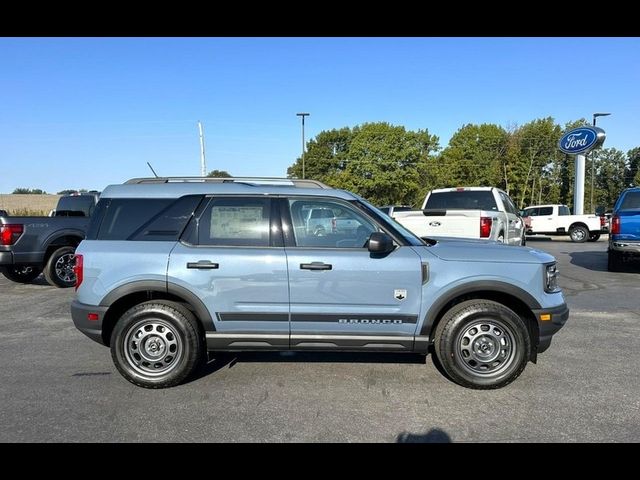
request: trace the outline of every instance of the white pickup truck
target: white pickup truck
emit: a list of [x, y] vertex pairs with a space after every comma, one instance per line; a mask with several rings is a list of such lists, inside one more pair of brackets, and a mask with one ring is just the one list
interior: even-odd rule
[[551, 204], [547, 205], [536, 205], [525, 208], [522, 215], [530, 218], [530, 227], [525, 234], [530, 235], [534, 235], [538, 234], [547, 235], [569, 235], [572, 241], [580, 243], [587, 241], [597, 241], [602, 233], [606, 233], [606, 221], [604, 218], [594, 214], [580, 215], [572, 215], [570, 209], [566, 205], [556, 204]]
[[452, 237], [486, 239], [514, 245], [525, 245], [524, 222], [510, 197], [503, 191], [494, 187], [459, 187], [459, 188], [434, 189], [427, 194], [421, 210], [395, 212], [392, 216], [397, 222], [421, 237]]

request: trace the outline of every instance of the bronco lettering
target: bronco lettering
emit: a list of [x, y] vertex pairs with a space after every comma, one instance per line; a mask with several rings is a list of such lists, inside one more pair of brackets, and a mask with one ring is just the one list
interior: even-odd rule
[[362, 319], [354, 318], [342, 318], [338, 320], [339, 323], [358, 324], [401, 324], [404, 322], [399, 319], [374, 319], [360, 318]]

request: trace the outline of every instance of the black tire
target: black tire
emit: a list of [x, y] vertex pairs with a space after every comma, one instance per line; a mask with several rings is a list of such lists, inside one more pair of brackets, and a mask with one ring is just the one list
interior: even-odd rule
[[621, 272], [623, 269], [623, 260], [621, 255], [619, 252], [608, 250], [608, 262], [607, 267], [608, 271], [613, 272]]
[[446, 313], [436, 327], [434, 338], [434, 347], [437, 359], [450, 379], [462, 386], [474, 389], [495, 389], [503, 387], [514, 381], [523, 371], [530, 357], [531, 342], [526, 324], [516, 313], [502, 304], [490, 300], [474, 299], [459, 303]]
[[593, 233], [592, 235], [591, 233], [588, 239], [589, 242], [596, 242], [600, 237], [601, 236], [600, 233]]
[[180, 384], [197, 368], [205, 356], [204, 338], [200, 331], [197, 319], [188, 309], [178, 303], [162, 300], [152, 300], [137, 305], [125, 312], [116, 324], [110, 341], [112, 358], [116, 367], [122, 376], [135, 385], [154, 389], [170, 387]]
[[76, 278], [74, 270], [73, 272], [74, 261], [73, 257], [76, 247], [66, 246], [57, 249], [52, 253], [47, 262], [44, 269], [44, 275], [46, 280], [50, 285], [62, 288], [67, 288], [75, 286]]
[[502, 243], [504, 243], [504, 233], [502, 232], [500, 232], [497, 238], [497, 242]]
[[569, 235], [572, 241], [576, 243], [582, 243], [586, 242], [589, 238], [589, 232], [587, 228], [580, 225], [572, 227], [569, 231]]
[[521, 244], [521, 246], [526, 246], [526, 236], [524, 232], [522, 235]]
[[26, 284], [31, 282], [37, 278], [42, 272], [42, 269], [39, 267], [28, 265], [24, 265], [22, 266], [4, 267], [0, 268], [0, 270], [5, 277], [13, 282]]

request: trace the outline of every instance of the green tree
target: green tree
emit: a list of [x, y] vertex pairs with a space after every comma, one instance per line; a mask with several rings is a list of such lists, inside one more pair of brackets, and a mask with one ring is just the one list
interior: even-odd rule
[[227, 171], [214, 169], [207, 174], [207, 177], [216, 178], [231, 178], [232, 176], [231, 174], [227, 172]]
[[625, 186], [640, 186], [640, 147], [636, 147], [627, 153], [628, 163], [628, 167], [627, 171], [625, 175]]
[[[334, 187], [346, 189], [358, 194], [377, 205], [402, 203], [415, 204], [417, 199], [426, 193], [421, 189], [421, 174], [425, 169], [431, 153], [438, 148], [438, 137], [429, 134], [427, 130], [407, 131], [403, 126], [395, 126], [385, 122], [363, 124], [352, 129], [347, 127], [322, 132], [307, 144], [308, 151], [305, 155], [305, 177], [319, 180]], [[302, 159], [298, 158], [287, 172], [290, 177], [302, 178]]]
[[22, 188], [21, 186], [21, 188], [17, 188], [11, 193], [14, 194], [46, 194], [47, 192], [43, 190], [39, 189]]
[[442, 187], [462, 185], [469, 186], [499, 186], [509, 190], [507, 152], [509, 140], [509, 134], [504, 128], [493, 124], [483, 124], [479, 125], [467, 124], [454, 133], [448, 145], [439, 156], [439, 160], [446, 173], [446, 178], [441, 178]]
[[[611, 209], [622, 190], [627, 186], [625, 183], [625, 174], [628, 172], [627, 167], [627, 158], [623, 152], [614, 148], [598, 149], [593, 151], [588, 155], [593, 162], [594, 176], [593, 182], [594, 184], [594, 208], [599, 205], [605, 206], [606, 209]], [[586, 183], [589, 184], [591, 179], [591, 168], [587, 168]], [[585, 189], [585, 197], [589, 196], [588, 202], [590, 199], [590, 184]], [[587, 163], [587, 167], [592, 166]], [[587, 200], [584, 205], [588, 205]]]
[[[320, 132], [315, 138], [308, 141], [304, 158], [304, 177], [328, 182], [330, 178], [335, 177], [344, 171], [349, 160], [348, 155], [353, 133], [349, 127], [343, 127], [343, 128]], [[293, 165], [288, 168], [287, 173], [288, 177], [303, 178], [303, 165], [302, 158], [298, 157]]]

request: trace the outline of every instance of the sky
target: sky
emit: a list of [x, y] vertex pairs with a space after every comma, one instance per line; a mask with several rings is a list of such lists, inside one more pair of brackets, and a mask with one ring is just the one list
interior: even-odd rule
[[507, 127], [550, 116], [561, 124], [600, 112], [612, 112], [597, 122], [608, 134], [604, 146], [626, 151], [640, 145], [640, 38], [286, 38], [0, 38], [0, 193], [10, 193], [17, 187], [40, 188], [52, 193], [65, 189], [103, 189], [108, 185], [151, 175], [147, 161], [160, 176], [200, 176], [200, 151], [197, 122], [203, 122], [207, 170], [223, 169], [235, 176], [286, 176], [286, 170], [302, 152], [301, 122], [296, 113], [306, 111], [305, 134], [307, 140], [325, 130], [381, 120], [413, 130], [424, 129], [438, 136], [444, 148], [453, 134], [466, 123], [493, 123]]

